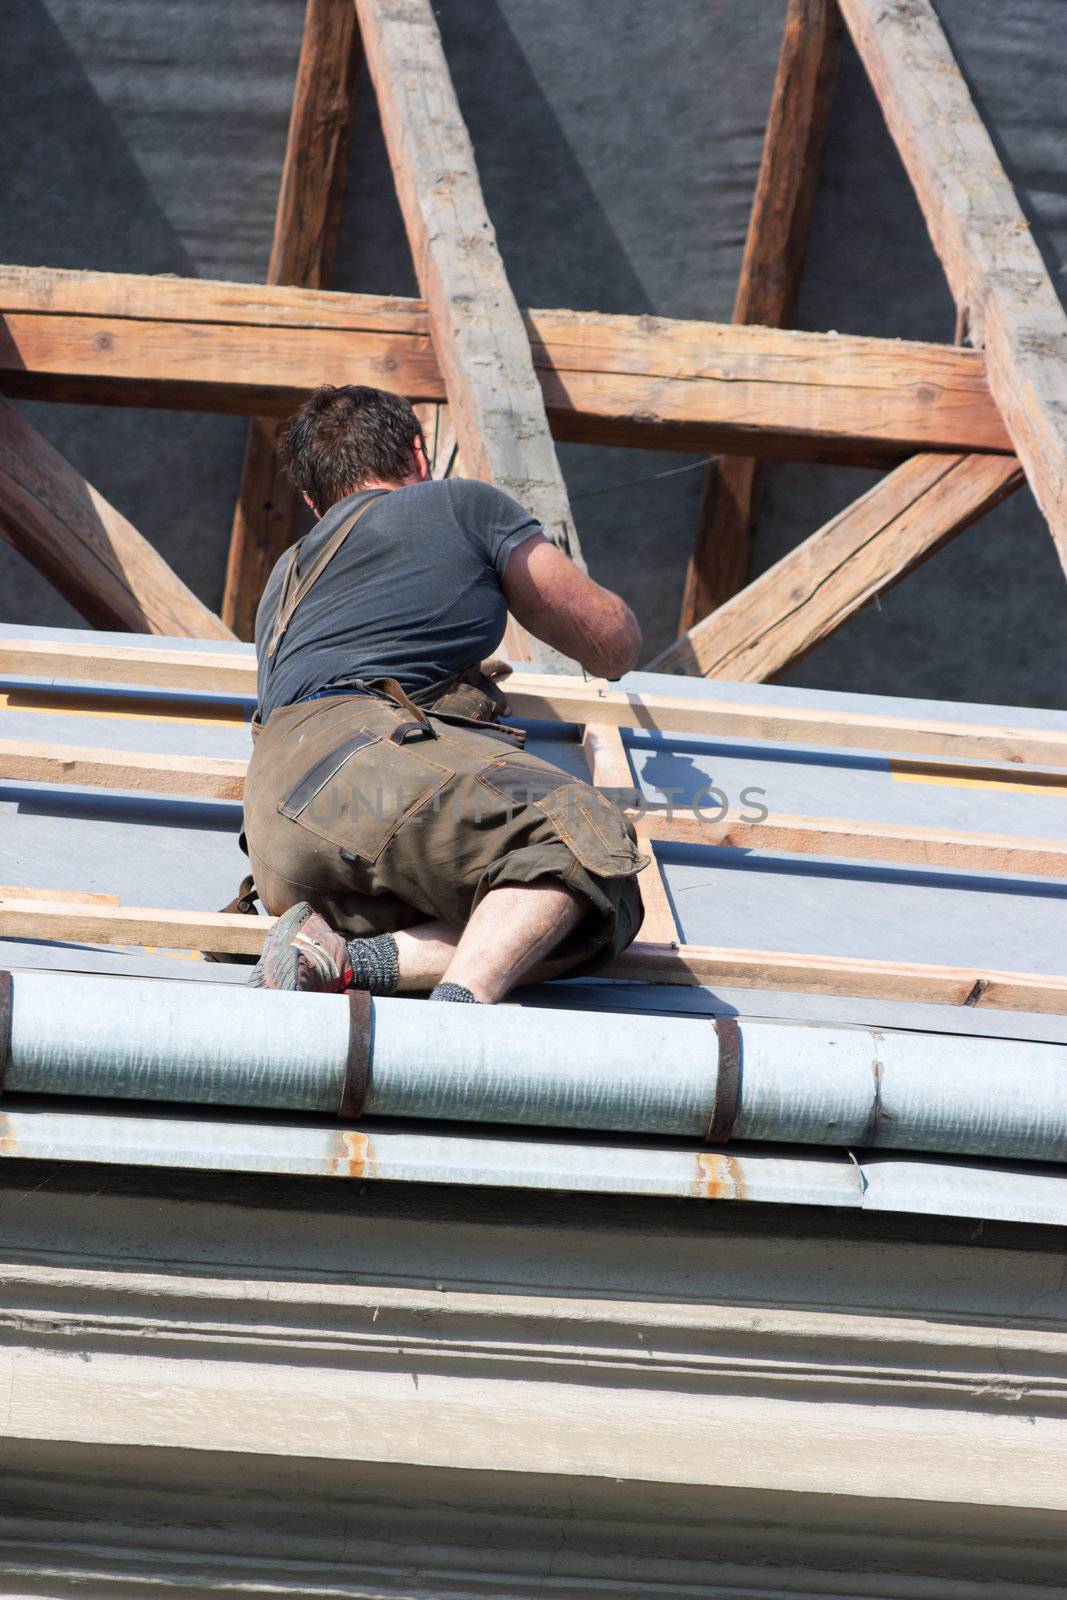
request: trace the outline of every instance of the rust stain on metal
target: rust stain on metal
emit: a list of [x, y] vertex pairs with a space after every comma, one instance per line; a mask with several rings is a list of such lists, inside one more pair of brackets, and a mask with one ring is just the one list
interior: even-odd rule
[[744, 1179], [740, 1161], [734, 1156], [721, 1153], [699, 1152], [696, 1158], [696, 1181], [695, 1192], [697, 1197], [709, 1199], [745, 1199]]
[[326, 1169], [329, 1176], [360, 1179], [370, 1175], [371, 1158], [371, 1142], [368, 1134], [356, 1130], [340, 1130], [333, 1138], [333, 1151], [327, 1159]]

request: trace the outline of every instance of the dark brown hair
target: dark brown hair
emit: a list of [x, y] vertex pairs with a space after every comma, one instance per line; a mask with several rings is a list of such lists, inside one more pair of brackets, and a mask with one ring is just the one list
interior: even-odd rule
[[284, 424], [281, 437], [281, 454], [289, 477], [296, 488], [310, 497], [320, 514], [370, 479], [401, 483], [413, 472], [412, 452], [416, 439], [422, 438], [419, 422], [409, 402], [394, 393], [364, 386], [325, 386], [318, 388]]

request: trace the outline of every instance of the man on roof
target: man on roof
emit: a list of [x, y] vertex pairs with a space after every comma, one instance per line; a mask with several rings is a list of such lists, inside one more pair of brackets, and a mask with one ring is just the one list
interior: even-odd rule
[[285, 468], [319, 522], [276, 564], [257, 614], [258, 705], [245, 800], [245, 832], [256, 887], [267, 910], [278, 918], [249, 982], [270, 989], [428, 993], [432, 1000], [493, 1003], [518, 984], [591, 966], [622, 951], [634, 938], [643, 914], [636, 875], [645, 863], [628, 820], [589, 785], [523, 750], [523, 732], [500, 721], [508, 710], [497, 680], [509, 670], [488, 659], [502, 640], [508, 611], [532, 634], [598, 676], [613, 678], [634, 667], [642, 640], [637, 620], [622, 599], [595, 583], [546, 538], [537, 520], [507, 494], [479, 480], [431, 480], [419, 421], [406, 400], [385, 391], [355, 386], [319, 389], [285, 425], [282, 444]]

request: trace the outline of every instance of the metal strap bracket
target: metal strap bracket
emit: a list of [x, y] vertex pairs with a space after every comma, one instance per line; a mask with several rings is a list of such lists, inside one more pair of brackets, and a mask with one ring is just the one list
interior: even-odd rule
[[707, 1143], [726, 1143], [730, 1138], [740, 1109], [742, 1069], [742, 1047], [740, 1029], [735, 1018], [716, 1018], [714, 1025], [718, 1046], [718, 1062], [715, 1098], [705, 1137]]
[[358, 1120], [362, 1115], [369, 1085], [373, 1028], [373, 1011], [370, 994], [363, 990], [349, 990], [347, 996], [349, 1007], [349, 1036], [344, 1078], [338, 1111], [338, 1119]]
[[13, 1005], [13, 978], [10, 971], [2, 970], [0, 974], [0, 1095], [2, 1095], [11, 1046]]

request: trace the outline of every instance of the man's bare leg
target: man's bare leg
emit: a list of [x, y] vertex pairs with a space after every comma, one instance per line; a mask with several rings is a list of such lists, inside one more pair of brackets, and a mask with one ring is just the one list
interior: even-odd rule
[[249, 981], [256, 987], [293, 988], [338, 992], [345, 984], [343, 973], [348, 962], [359, 972], [362, 966], [355, 952], [360, 944], [369, 952], [388, 938], [396, 953], [384, 958], [387, 987], [378, 987], [369, 979], [381, 977], [383, 957], [379, 953], [356, 987], [369, 986], [372, 993], [427, 993], [446, 980], [464, 987], [480, 1001], [492, 1004], [520, 983], [546, 980], [563, 973], [574, 963], [550, 959], [552, 951], [580, 921], [583, 907], [578, 897], [554, 884], [504, 886], [486, 894], [463, 931], [436, 919], [382, 936], [349, 942], [303, 901], [282, 912], [266, 950]]
[[[397, 946], [399, 977], [396, 993], [424, 993], [434, 988], [448, 976], [450, 981], [463, 981], [452, 977], [450, 967], [463, 934], [445, 922], [436, 920], [394, 932], [393, 937]], [[537, 958], [507, 985], [506, 992], [520, 983], [543, 981], [566, 972], [573, 962], [551, 959], [551, 944], [545, 957]], [[495, 920], [501, 914], [495, 899], [491, 914]], [[481, 998], [478, 985], [463, 984]], [[493, 929], [494, 942], [499, 941], [499, 925]], [[507, 894], [506, 890], [490, 891], [493, 896]], [[556, 944], [564, 937], [564, 932], [557, 930]]]
[[444, 921], [433, 920], [394, 932], [392, 936], [396, 944], [399, 975], [396, 993], [428, 992], [441, 982], [454, 955], [462, 933]]
[[442, 980], [465, 988], [481, 1003], [495, 1003], [537, 970], [542, 976], [548, 956], [581, 921], [585, 908], [582, 899], [573, 892], [552, 882], [526, 885], [507, 885], [490, 891], [481, 899], [464, 929]]

